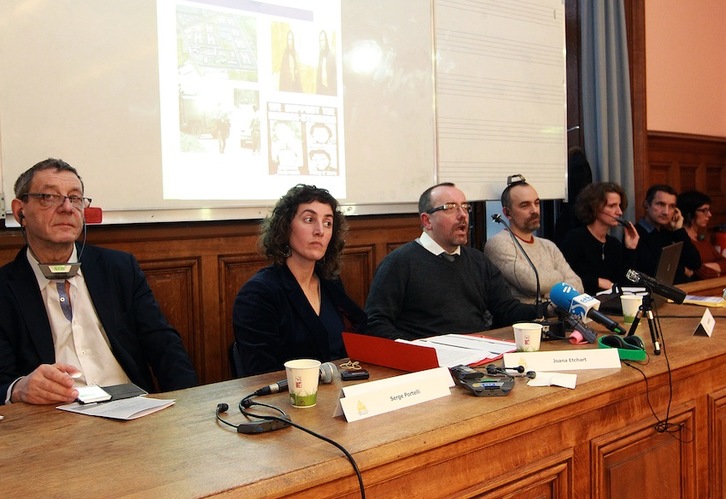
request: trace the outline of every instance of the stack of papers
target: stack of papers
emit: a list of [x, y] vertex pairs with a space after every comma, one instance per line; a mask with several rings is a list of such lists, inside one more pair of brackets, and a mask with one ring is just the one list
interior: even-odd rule
[[170, 406], [174, 404], [175, 400], [163, 400], [139, 396], [115, 401], [87, 404], [73, 403], [57, 407], [58, 409], [75, 413], [108, 418], [124, 420], [130, 420], [139, 418]]
[[514, 341], [497, 340], [478, 336], [455, 334], [449, 334], [411, 341], [400, 339], [395, 341], [435, 349], [440, 367], [453, 367], [457, 365], [481, 365], [501, 358], [504, 353], [516, 351], [516, 347]]

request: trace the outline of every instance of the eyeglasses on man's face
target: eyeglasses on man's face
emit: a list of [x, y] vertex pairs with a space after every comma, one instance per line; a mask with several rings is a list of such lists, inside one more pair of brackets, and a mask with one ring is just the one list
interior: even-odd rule
[[453, 203], [446, 203], [437, 207], [432, 208], [426, 211], [427, 214], [432, 214], [439, 211], [443, 211], [447, 213], [451, 213], [458, 212], [459, 209], [467, 213], [471, 213], [472, 206], [470, 203], [466, 202], [460, 204], [451, 202]]
[[699, 212], [705, 214], [710, 214], [711, 212], [711, 211], [710, 207], [702, 207], [697, 209], [694, 211]]
[[65, 196], [57, 194], [45, 193], [28, 193], [21, 197], [26, 198], [37, 198], [41, 206], [46, 208], [51, 207], [56, 207], [64, 204], [67, 199], [73, 207], [79, 210], [82, 210], [89, 207], [93, 199], [74, 195]]

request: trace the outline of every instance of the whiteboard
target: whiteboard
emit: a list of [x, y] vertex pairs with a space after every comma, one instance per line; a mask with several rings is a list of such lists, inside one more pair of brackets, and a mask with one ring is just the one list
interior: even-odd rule
[[[437, 181], [455, 181], [472, 200], [497, 199], [509, 174], [523, 173], [544, 198], [564, 198], [566, 183], [564, 8], [560, 0], [498, 1], [343, 0], [341, 7], [339, 50], [342, 102], [340, 108], [345, 171], [344, 195], [336, 194], [348, 215], [415, 212], [419, 193]], [[79, 170], [94, 205], [104, 209], [104, 223], [239, 219], [264, 217], [277, 198], [298, 181], [326, 186], [325, 179], [290, 176], [279, 181], [279, 191], [265, 200], [225, 194], [223, 199], [164, 199], [161, 136], [163, 80], [160, 76], [157, 5], [149, 0], [6, 0], [0, 3], [0, 176], [8, 212], [14, 181], [20, 173], [45, 157], [61, 157]], [[361, 47], [372, 49], [378, 58], [376, 66], [363, 72], [353, 62]], [[221, 8], [261, 3], [248, 1], [205, 0], [201, 3]], [[272, 3], [290, 7], [301, 4], [280, 0]], [[195, 170], [208, 174], [208, 163]], [[229, 182], [218, 181], [229, 190]]]

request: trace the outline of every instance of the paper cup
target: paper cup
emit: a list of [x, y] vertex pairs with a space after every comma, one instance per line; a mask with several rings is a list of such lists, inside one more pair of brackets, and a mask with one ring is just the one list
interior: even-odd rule
[[621, 301], [623, 313], [623, 323], [628, 326], [632, 325], [634, 319], [637, 314], [640, 307], [642, 303], [642, 296], [638, 295], [624, 294], [620, 296]]
[[284, 364], [286, 371], [290, 401], [293, 407], [304, 408], [315, 407], [317, 400], [318, 385], [320, 374], [320, 361], [309, 359], [290, 360]]
[[517, 351], [528, 352], [538, 351], [540, 349], [540, 345], [542, 332], [542, 325], [535, 323], [517, 323], [512, 326], [513, 328], [516, 347]]

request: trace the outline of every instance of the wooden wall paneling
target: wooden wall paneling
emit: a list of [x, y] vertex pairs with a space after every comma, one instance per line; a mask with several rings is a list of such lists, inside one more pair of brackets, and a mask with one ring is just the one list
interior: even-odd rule
[[563, 498], [575, 496], [573, 488], [575, 469], [572, 453], [568, 451], [563, 451], [541, 461], [518, 470], [516, 479], [508, 480], [502, 485], [492, 489], [490, 484], [482, 484], [482, 488], [477, 491], [487, 498], [529, 497], [536, 498]]
[[636, 497], [659, 499], [663, 497], [696, 497], [695, 454], [693, 450], [693, 429], [695, 418], [695, 411], [691, 408], [677, 414], [673, 414], [670, 423], [683, 425], [678, 432], [673, 430], [667, 433], [655, 432], [651, 418], [627, 424], [619, 430], [595, 439], [591, 442], [592, 460], [597, 473], [592, 476], [600, 478], [592, 497]]
[[354, 246], [346, 246], [341, 259], [341, 279], [348, 295], [363, 309], [375, 268], [375, 246], [371, 244], [370, 245]]
[[642, 203], [649, 183], [648, 160], [647, 108], [646, 75], [645, 0], [624, 0], [624, 6], [628, 45], [633, 132], [635, 213], [637, 219], [643, 216], [644, 211]]
[[652, 183], [665, 181], [679, 191], [694, 189], [704, 192], [712, 198], [712, 218], [709, 225], [714, 226], [726, 223], [726, 199], [724, 193], [726, 189], [726, 138], [710, 137], [664, 132], [649, 132], [648, 145], [648, 176]]
[[[647, 185], [649, 186], [655, 184], [669, 184], [673, 185], [673, 181], [675, 176], [673, 172], [675, 171], [672, 162], [658, 161], [656, 159], [652, 159], [649, 164], [648, 178]], [[645, 199], [645, 194], [647, 189], [645, 189], [640, 199], [644, 201]]]
[[260, 269], [268, 265], [267, 259], [259, 253], [247, 253], [239, 255], [228, 255], [220, 256], [218, 262], [218, 276], [220, 300], [218, 302], [217, 315], [220, 321], [220, 342], [216, 346], [218, 361], [225, 367], [220, 380], [231, 378], [231, 369], [229, 362], [228, 350], [234, 339], [234, 333], [232, 323], [232, 317], [235, 299], [240, 288]]
[[696, 189], [699, 184], [698, 179], [699, 168], [697, 164], [680, 162], [675, 162], [675, 164], [680, 176], [680, 187], [677, 192]]
[[709, 497], [726, 497], [726, 481], [724, 475], [726, 468], [726, 390], [721, 390], [707, 396], [708, 414], [708, 431], [707, 435], [708, 443], [708, 453], [706, 457], [708, 461], [709, 491]]
[[201, 272], [198, 258], [190, 258], [159, 261], [139, 261], [140, 267], [144, 272], [163, 313], [167, 319], [179, 332], [182, 338], [184, 345], [192, 360], [200, 380], [206, 377], [204, 371], [199, 369], [204, 365], [205, 339], [202, 324], [200, 277]]

